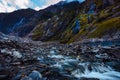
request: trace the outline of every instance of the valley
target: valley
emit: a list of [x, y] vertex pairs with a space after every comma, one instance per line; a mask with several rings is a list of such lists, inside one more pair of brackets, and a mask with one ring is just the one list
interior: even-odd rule
[[37, 11], [29, 8], [27, 9], [22, 9], [14, 11], [10, 13], [0, 13], [0, 80], [120, 80], [120, 0], [86, 0], [82, 2], [74, 1], [70, 2], [62, 1], [56, 4], [50, 6], [44, 9]]

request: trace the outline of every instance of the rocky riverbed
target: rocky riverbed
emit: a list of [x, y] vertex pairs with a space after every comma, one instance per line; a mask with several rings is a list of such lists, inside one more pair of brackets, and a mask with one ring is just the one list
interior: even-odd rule
[[[0, 80], [120, 80], [120, 45], [116, 44], [120, 43], [119, 40], [112, 42], [114, 41], [96, 42], [91, 42], [66, 44], [61, 44], [57, 42], [45, 42], [47, 43], [31, 41], [26, 39], [16, 38], [12, 36], [12, 37], [1, 34], [0, 39]], [[101, 44], [105, 44], [106, 45], [101, 45]]]

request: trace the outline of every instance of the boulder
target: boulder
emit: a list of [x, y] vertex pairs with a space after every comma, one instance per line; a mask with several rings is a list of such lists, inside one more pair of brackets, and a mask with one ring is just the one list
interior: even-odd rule
[[34, 70], [35, 71], [31, 71], [33, 72], [29, 74], [29, 77], [33, 80], [42, 80], [42, 76], [38, 71]]
[[17, 51], [13, 51], [13, 56], [17, 58], [22, 58], [22, 54], [21, 53]]

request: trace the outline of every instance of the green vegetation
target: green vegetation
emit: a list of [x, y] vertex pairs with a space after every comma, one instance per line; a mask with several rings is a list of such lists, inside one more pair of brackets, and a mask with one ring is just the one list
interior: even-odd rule
[[[33, 31], [33, 37], [32, 35], [33, 40], [35, 40], [39, 39], [43, 32], [43, 26], [39, 25], [35, 26], [38, 27], [34, 30], [36, 31]], [[39, 36], [38, 37], [38, 35], [39, 35]]]
[[89, 36], [89, 38], [101, 37], [105, 34], [109, 32], [110, 34], [114, 29], [115, 31], [120, 30], [120, 17], [115, 17], [117, 18], [112, 18], [108, 20], [104, 21], [100, 23], [96, 23], [95, 26], [96, 26], [96, 30], [92, 32]]
[[[55, 34], [51, 37], [47, 38], [46, 42], [47, 41], [56, 41], [56, 40], [61, 42], [62, 43], [70, 43], [75, 41], [79, 41], [84, 39], [93, 38], [99, 38], [103, 37], [103, 36], [113, 32], [116, 32], [120, 30], [120, 19], [119, 15], [115, 16], [114, 16], [120, 9], [120, 8], [115, 8], [115, 7], [120, 4], [114, 5], [109, 6], [104, 9], [101, 8], [103, 3], [102, 0], [94, 0], [96, 7], [99, 11], [94, 14], [88, 14], [86, 13], [88, 9], [89, 10], [88, 4], [87, 7], [84, 3], [84, 9], [78, 10], [70, 10], [64, 11], [64, 10], [59, 13], [55, 14], [50, 14], [50, 16], [46, 18], [46, 19], [39, 23], [38, 26], [33, 33], [34, 34], [33, 39], [39, 39], [40, 37], [45, 35], [47, 33], [43, 29], [47, 27], [48, 29], [49, 27], [50, 31], [54, 33]], [[79, 32], [77, 34], [73, 34], [73, 28], [74, 30], [76, 20], [79, 20], [80, 22], [81, 27]], [[87, 0], [87, 4], [90, 3], [90, 0]], [[43, 23], [42, 22], [45, 22], [45, 24]], [[44, 31], [44, 35], [43, 32], [43, 30]], [[113, 9], [114, 7], [114, 11]]]
[[102, 4], [102, 0], [94, 0], [95, 3], [98, 9]]

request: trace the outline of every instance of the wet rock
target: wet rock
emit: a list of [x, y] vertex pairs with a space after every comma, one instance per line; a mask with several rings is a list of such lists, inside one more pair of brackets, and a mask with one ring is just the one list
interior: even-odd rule
[[84, 73], [85, 69], [84, 66], [80, 65], [79, 64], [79, 69], [81, 73]]
[[[70, 80], [60, 74], [58, 71], [57, 69], [57, 71], [53, 69], [48, 69], [43, 72], [43, 73], [45, 77], [49, 80]], [[54, 76], [53, 77], [53, 75], [54, 75]]]
[[0, 75], [0, 80], [7, 80], [8, 76], [6, 75]]
[[12, 56], [8, 55], [7, 57], [6, 55], [5, 62], [9, 63], [12, 62]]
[[92, 52], [97, 53], [99, 52], [99, 49], [93, 49]]
[[50, 54], [55, 54], [55, 51], [51, 50], [53, 51], [50, 51]]
[[2, 64], [0, 64], [0, 70], [4, 69], [4, 68]]
[[10, 64], [16, 66], [21, 64], [21, 62], [15, 62]]
[[98, 80], [100, 79], [92, 78], [85, 78], [83, 77], [79, 80]]
[[13, 56], [17, 58], [22, 58], [22, 54], [21, 53], [17, 51], [13, 51]]
[[31, 71], [33, 72], [29, 74], [29, 77], [33, 80], [42, 80], [42, 76], [38, 71], [34, 70], [35, 71]]
[[[20, 80], [31, 80], [33, 79], [27, 76], [24, 77]], [[37, 80], [37, 79], [36, 78], [36, 80]]]
[[110, 57], [120, 59], [120, 48], [109, 48], [111, 49], [107, 49], [103, 50], [107, 53], [108, 53], [108, 54]]
[[7, 64], [13, 61], [11, 60], [13, 59], [11, 55], [7, 54], [1, 54], [0, 57], [0, 63], [3, 64]]
[[9, 72], [5, 67], [1, 65], [0, 70], [0, 80], [7, 80], [9, 77], [10, 70]]
[[11, 55], [12, 53], [9, 49], [5, 48], [6, 49], [1, 49], [1, 53], [7, 54]]
[[1, 52], [2, 53], [6, 53], [7, 52], [6, 49], [2, 49]]
[[65, 71], [71, 71], [75, 69], [75, 66], [73, 66], [68, 64], [66, 65], [62, 65], [62, 67], [63, 67]]
[[100, 54], [94, 55], [98, 58], [108, 58], [108, 57], [107, 53], [102, 53], [104, 54]]
[[118, 62], [113, 61], [111, 62], [106, 62], [106, 64], [112, 67], [116, 70], [120, 72], [120, 63]]
[[14, 80], [20, 80], [22, 77], [22, 79], [26, 77], [24, 74], [24, 77], [22, 73], [17, 73], [17, 75], [16, 75], [11, 79]]

